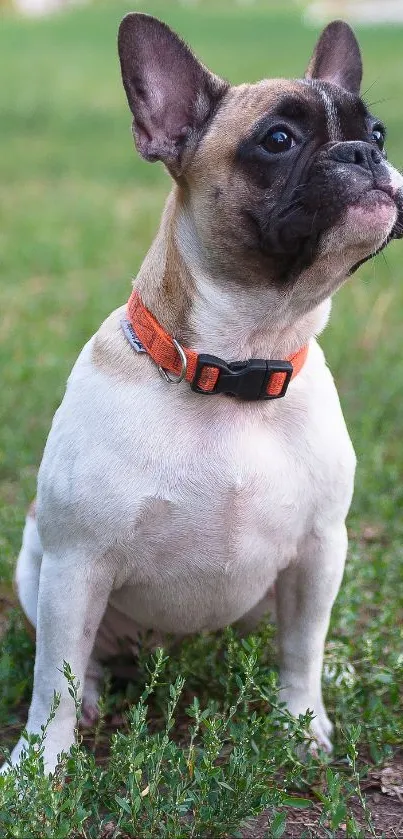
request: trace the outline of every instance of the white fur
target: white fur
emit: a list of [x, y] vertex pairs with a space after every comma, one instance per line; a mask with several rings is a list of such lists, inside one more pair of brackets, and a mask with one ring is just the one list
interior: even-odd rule
[[323, 86], [321, 82], [313, 78], [309, 83], [317, 90], [323, 102], [325, 109], [329, 139], [330, 141], [334, 141], [340, 138], [341, 134], [341, 129], [338, 111], [334, 101]]
[[[89, 656], [107, 603], [141, 627], [179, 634], [219, 628], [238, 620], [256, 606], [277, 578], [278, 598], [290, 597], [294, 604], [288, 615], [292, 627], [285, 626], [286, 637], [292, 635], [291, 652], [285, 639], [279, 642], [283, 649], [284, 691], [290, 708], [297, 714], [310, 707], [318, 714], [313, 729], [321, 743], [329, 747], [329, 726], [323, 710], [320, 689], [321, 660], [331, 607], [341, 579], [346, 549], [344, 523], [352, 493], [355, 461], [334, 385], [319, 347], [312, 339], [307, 364], [282, 402], [251, 404], [193, 394], [187, 384], [169, 386], [157, 376], [150, 384], [122, 383], [96, 369], [92, 363], [92, 340], [85, 346], [70, 378], [65, 398], [54, 419], [38, 480], [38, 521], [44, 547], [38, 613], [38, 639], [34, 695], [27, 726], [36, 732], [46, 719], [54, 688], [62, 693], [61, 709], [47, 736], [46, 758], [48, 767], [53, 769], [59, 752], [70, 747], [74, 724], [73, 706], [59, 669], [67, 659], [83, 684]], [[318, 588], [318, 600], [312, 601], [310, 591]], [[283, 594], [282, 576], [287, 582], [288, 594]]]
[[35, 516], [29, 514], [26, 519], [23, 535], [21, 550], [18, 559], [15, 576], [15, 582], [22, 607], [27, 618], [34, 628], [36, 627], [37, 619], [37, 605], [40, 573], [43, 551], [36, 524]]
[[[311, 709], [316, 715], [311, 728], [318, 742], [330, 749], [330, 727], [321, 696], [322, 659], [330, 612], [342, 578], [347, 542], [344, 522], [352, 496], [355, 458], [333, 381], [314, 335], [322, 329], [329, 313], [329, 296], [354, 262], [359, 232], [340, 225], [340, 249], [331, 260], [331, 234], [315, 267], [296, 283], [289, 297], [268, 287], [220, 290], [219, 278], [203, 275], [197, 255], [197, 242], [188, 217], [180, 218], [176, 237], [195, 286], [191, 317], [196, 349], [220, 354], [224, 358], [283, 357], [309, 340], [308, 360], [282, 401], [245, 403], [229, 398], [194, 394], [186, 382], [171, 386], [161, 379], [151, 360], [143, 359], [153, 374], [121, 378], [99, 368], [93, 361], [94, 338], [85, 346], [71, 374], [65, 396], [52, 424], [38, 479], [38, 526], [43, 548], [42, 562], [38, 576], [38, 544], [32, 526], [28, 523], [16, 576], [27, 615], [37, 626], [37, 649], [33, 695], [27, 729], [38, 733], [47, 718], [54, 689], [61, 694], [60, 706], [46, 736], [45, 764], [52, 771], [59, 753], [71, 747], [75, 718], [74, 706], [61, 671], [65, 659], [83, 686], [86, 673], [90, 710], [96, 701], [97, 664], [90, 656], [108, 655], [124, 634], [133, 650], [143, 629], [180, 636], [206, 629], [214, 630], [250, 616], [276, 582], [281, 679], [284, 700], [294, 715]], [[115, 312], [115, 342], [127, 342], [118, 325], [122, 311]], [[397, 216], [391, 211], [381, 237], [386, 237]], [[11, 758], [17, 762], [22, 746], [20, 740]], [[39, 584], [37, 616], [33, 614]]]

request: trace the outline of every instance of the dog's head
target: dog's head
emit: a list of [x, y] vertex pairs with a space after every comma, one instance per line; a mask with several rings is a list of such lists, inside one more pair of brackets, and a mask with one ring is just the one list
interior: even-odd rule
[[351, 28], [340, 20], [329, 25], [321, 35], [303, 79], [290, 81], [274, 79], [233, 87], [207, 70], [167, 25], [143, 14], [130, 14], [122, 22], [119, 34], [119, 51], [124, 85], [133, 117], [133, 132], [138, 151], [149, 161], [162, 160], [179, 185], [179, 194], [188, 235], [203, 267], [220, 278], [243, 284], [274, 284], [283, 293], [303, 283], [308, 309], [332, 292], [350, 272], [403, 232], [403, 178], [387, 161], [384, 149], [385, 127], [371, 114], [359, 94], [362, 72], [360, 50]]

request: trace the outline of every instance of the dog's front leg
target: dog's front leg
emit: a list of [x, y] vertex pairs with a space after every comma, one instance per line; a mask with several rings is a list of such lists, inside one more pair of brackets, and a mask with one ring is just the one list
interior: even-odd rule
[[297, 561], [281, 572], [276, 583], [276, 596], [278, 615], [281, 697], [294, 717], [305, 713], [308, 708], [316, 715], [310, 727], [316, 743], [328, 751], [332, 749], [330, 737], [333, 728], [327, 716], [322, 699], [321, 681], [324, 647], [332, 607], [342, 580], [347, 547], [346, 527], [342, 526], [333, 527], [319, 534], [311, 534], [306, 541]]
[[[41, 728], [47, 721], [55, 690], [60, 696], [60, 703], [54, 718], [47, 730], [44, 746], [45, 771], [54, 771], [60, 752], [69, 750], [73, 742], [76, 714], [74, 702], [68, 691], [68, 684], [63, 674], [63, 661], [68, 662], [76, 679], [80, 681], [79, 694], [81, 698], [86, 669], [99, 625], [104, 613], [112, 586], [113, 576], [102, 563], [74, 554], [60, 556], [44, 554], [42, 562], [38, 602], [37, 639], [33, 695], [27, 723], [28, 732], [41, 734]], [[12, 755], [12, 763], [18, 762], [21, 751], [27, 744], [21, 739], [14, 749]]]

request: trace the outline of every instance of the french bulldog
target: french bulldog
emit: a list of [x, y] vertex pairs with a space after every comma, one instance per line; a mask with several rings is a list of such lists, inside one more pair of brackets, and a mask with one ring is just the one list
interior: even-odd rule
[[[46, 722], [55, 689], [61, 702], [45, 736], [45, 770], [52, 771], [74, 740], [75, 710], [62, 669], [66, 660], [82, 687], [84, 717], [95, 718], [101, 662], [118, 654], [123, 643], [134, 655], [144, 633], [151, 632], [156, 643], [244, 621], [250, 627], [266, 612], [274, 585], [277, 617], [281, 697], [292, 715], [313, 711], [310, 737], [330, 752], [332, 727], [323, 704], [321, 682], [324, 647], [332, 606], [342, 580], [347, 548], [345, 520], [353, 493], [355, 458], [332, 377], [316, 339], [328, 320], [332, 295], [359, 265], [402, 234], [403, 224], [403, 177], [385, 160], [385, 128], [360, 98], [362, 63], [356, 38], [347, 24], [337, 20], [324, 29], [302, 80], [271, 79], [234, 86], [210, 72], [167, 25], [150, 16], [135, 13], [123, 18], [118, 41], [123, 83], [133, 118], [133, 135], [138, 152], [146, 161], [163, 161], [173, 180], [159, 230], [134, 282], [130, 302], [111, 314], [82, 350], [69, 379], [64, 399], [54, 418], [39, 472], [36, 511], [28, 515], [15, 578], [23, 610], [37, 632], [33, 695], [26, 729], [38, 733]], [[12, 753], [12, 763], [18, 762], [25, 741], [20, 740]]]

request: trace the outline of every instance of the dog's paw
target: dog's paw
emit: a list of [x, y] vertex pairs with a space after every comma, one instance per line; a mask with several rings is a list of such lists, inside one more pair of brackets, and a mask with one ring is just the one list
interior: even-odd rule
[[101, 666], [95, 659], [91, 658], [86, 673], [82, 698], [81, 715], [79, 722], [81, 728], [92, 728], [96, 723], [99, 717], [99, 710], [98, 703], [100, 696], [100, 685], [102, 684], [103, 670]]
[[[62, 753], [68, 754], [73, 741], [73, 737], [69, 736], [69, 731], [64, 731], [62, 725], [57, 733], [57, 741], [53, 743], [51, 738], [47, 735], [42, 755], [43, 765], [43, 770], [46, 775], [54, 773], [60, 761], [59, 759]], [[20, 764], [28, 750], [32, 753], [25, 738], [21, 737], [11, 753], [9, 761], [4, 763], [0, 769], [0, 774], [6, 774], [16, 768], [20, 769]], [[36, 771], [40, 771], [41, 762], [38, 762]], [[25, 769], [24, 771], [21, 777], [25, 776]]]
[[316, 754], [321, 749], [330, 755], [334, 749], [330, 737], [333, 730], [333, 726], [325, 713], [315, 716], [313, 719], [310, 726], [310, 733], [313, 737], [309, 744], [309, 749], [312, 754]]
[[89, 729], [94, 727], [99, 717], [99, 710], [97, 702], [94, 702], [85, 698], [83, 698], [81, 709], [81, 715], [79, 721], [80, 728]]
[[0, 767], [0, 776], [3, 775], [7, 774], [11, 769], [12, 767], [8, 762], [4, 762]]
[[12, 751], [8, 760], [4, 762], [0, 768], [0, 775], [4, 775], [11, 772], [15, 769], [19, 769], [19, 764], [25, 757], [29, 748], [27, 740], [25, 738], [21, 737], [17, 743]]
[[328, 717], [325, 709], [322, 703], [321, 707], [318, 711], [317, 717], [320, 721], [323, 730], [326, 736], [330, 738], [333, 733], [334, 729], [334, 725], [333, 724]]
[[4, 762], [0, 768], [0, 774], [4, 775], [10, 771], [16, 766], [18, 765], [22, 755], [22, 753], [26, 751], [27, 747], [27, 742], [21, 737], [17, 744], [15, 746], [11, 753], [8, 761]]
[[299, 692], [284, 688], [280, 694], [281, 699], [286, 703], [287, 710], [295, 717], [304, 716], [308, 710], [314, 714], [307, 736], [309, 743], [308, 748], [311, 753], [317, 754], [320, 749], [331, 755], [333, 748], [332, 743], [330, 739], [333, 731], [333, 726], [326, 713], [322, 700], [313, 701], [310, 697], [304, 695]]

